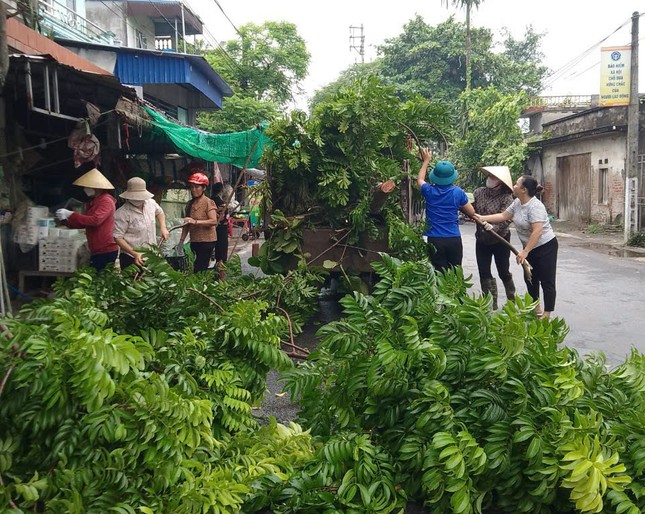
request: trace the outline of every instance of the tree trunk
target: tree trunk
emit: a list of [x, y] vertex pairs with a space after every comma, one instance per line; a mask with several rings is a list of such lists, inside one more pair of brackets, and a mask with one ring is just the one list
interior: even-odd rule
[[7, 14], [7, 8], [5, 2], [0, 2], [0, 90], [4, 88], [4, 86], [9, 67], [9, 59], [7, 37], [7, 30], [6, 26]]
[[380, 212], [389, 194], [395, 190], [396, 186], [395, 182], [392, 180], [388, 180], [378, 184], [373, 190], [372, 199], [370, 205], [370, 213], [373, 214]]
[[471, 88], [471, 74], [472, 76], [471, 67], [471, 30], [470, 23], [471, 5], [469, 2], [466, 6], [466, 46], [465, 50], [466, 56], [465, 55], [466, 67], [466, 91], [469, 91]]

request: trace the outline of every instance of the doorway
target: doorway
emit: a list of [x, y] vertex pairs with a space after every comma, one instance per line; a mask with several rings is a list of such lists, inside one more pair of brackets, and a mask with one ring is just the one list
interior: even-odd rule
[[557, 218], [564, 220], [585, 223], [589, 223], [591, 219], [591, 198], [592, 194], [591, 179], [591, 153], [580, 154], [558, 157], [556, 162], [557, 212]]

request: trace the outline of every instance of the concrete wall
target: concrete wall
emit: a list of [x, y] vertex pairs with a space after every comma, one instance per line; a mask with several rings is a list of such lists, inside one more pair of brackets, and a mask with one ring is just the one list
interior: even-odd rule
[[543, 130], [549, 132], [550, 138], [562, 137], [585, 132], [605, 127], [627, 125], [627, 107], [611, 107], [588, 111], [583, 115], [558, 120], [550, 123], [544, 124]]
[[[543, 201], [549, 213], [555, 213], [557, 209], [557, 183], [556, 178], [557, 158], [571, 155], [591, 153], [591, 185], [592, 189], [589, 193], [591, 200], [591, 214], [592, 222], [603, 224], [614, 224], [622, 221], [624, 206], [624, 185], [626, 140], [625, 133], [617, 133], [550, 146], [543, 150], [541, 162], [544, 188]], [[606, 204], [599, 203], [599, 171], [605, 167], [608, 171], [607, 181], [608, 185], [608, 200]]]
[[137, 48], [136, 39], [136, 30], [140, 31], [147, 39], [147, 49], [154, 49], [155, 45], [155, 33], [154, 24], [151, 19], [144, 17], [125, 17], [124, 12], [127, 12], [125, 2], [111, 1], [100, 2], [96, 1], [86, 2], [86, 17], [94, 23], [115, 34], [117, 39], [121, 41], [121, 46], [133, 48]]
[[543, 125], [547, 124], [556, 120], [575, 114], [575, 111], [551, 111], [545, 110], [543, 111], [535, 112], [529, 116], [529, 132], [534, 134], [539, 133], [543, 130]]
[[140, 47], [136, 42], [136, 35], [138, 30], [146, 39], [146, 45], [141, 48], [154, 49], [155, 47], [155, 30], [154, 23], [150, 18], [144, 17], [128, 17], [127, 22], [127, 35], [128, 47], [138, 48]]

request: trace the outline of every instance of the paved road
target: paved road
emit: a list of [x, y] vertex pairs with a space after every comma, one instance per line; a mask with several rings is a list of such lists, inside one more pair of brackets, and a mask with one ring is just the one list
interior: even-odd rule
[[[558, 295], [554, 315], [565, 319], [571, 330], [565, 342], [583, 354], [602, 350], [606, 355], [610, 365], [620, 364], [630, 352], [632, 346], [645, 354], [645, 253], [636, 253], [631, 257], [617, 256], [623, 253], [615, 248], [590, 240], [558, 232], [559, 253], [557, 283]], [[472, 275], [473, 293], [481, 294], [474, 250], [474, 223], [467, 223], [461, 226], [464, 245], [464, 258], [463, 265], [465, 273]], [[526, 290], [523, 280], [521, 267], [513, 262], [511, 266], [514, 276], [518, 294], [525, 294]], [[238, 246], [237, 251], [242, 259], [245, 273], [256, 269], [247, 266], [245, 261], [251, 253], [251, 241]], [[512, 237], [512, 245], [521, 247], [515, 232]], [[498, 288], [503, 291], [502, 282], [498, 280]]]
[[[616, 365], [623, 361], [633, 346], [645, 354], [645, 254], [636, 254], [632, 257], [620, 257], [615, 255], [624, 253], [612, 247], [599, 244], [558, 232], [559, 249], [557, 279], [557, 300], [554, 315], [565, 319], [571, 330], [565, 342], [583, 354], [602, 350], [607, 356], [609, 364]], [[464, 244], [464, 271], [473, 275], [474, 291], [480, 292], [479, 280], [474, 251], [474, 224], [468, 223], [461, 226]], [[523, 280], [521, 267], [513, 263], [512, 268], [518, 294], [524, 294], [526, 290]], [[513, 234], [511, 243], [516, 247], [521, 247], [517, 235]], [[502, 288], [502, 282], [498, 280], [498, 288]]]

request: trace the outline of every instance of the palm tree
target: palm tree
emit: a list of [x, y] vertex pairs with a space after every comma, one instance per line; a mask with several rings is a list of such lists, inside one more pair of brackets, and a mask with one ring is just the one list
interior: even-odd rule
[[442, 4], [445, 4], [448, 8], [451, 1], [454, 6], [461, 9], [465, 8], [466, 12], [466, 46], [465, 50], [466, 58], [466, 90], [470, 90], [471, 82], [471, 38], [470, 17], [471, 11], [473, 7], [478, 8], [483, 1], [484, 0], [441, 0]]

